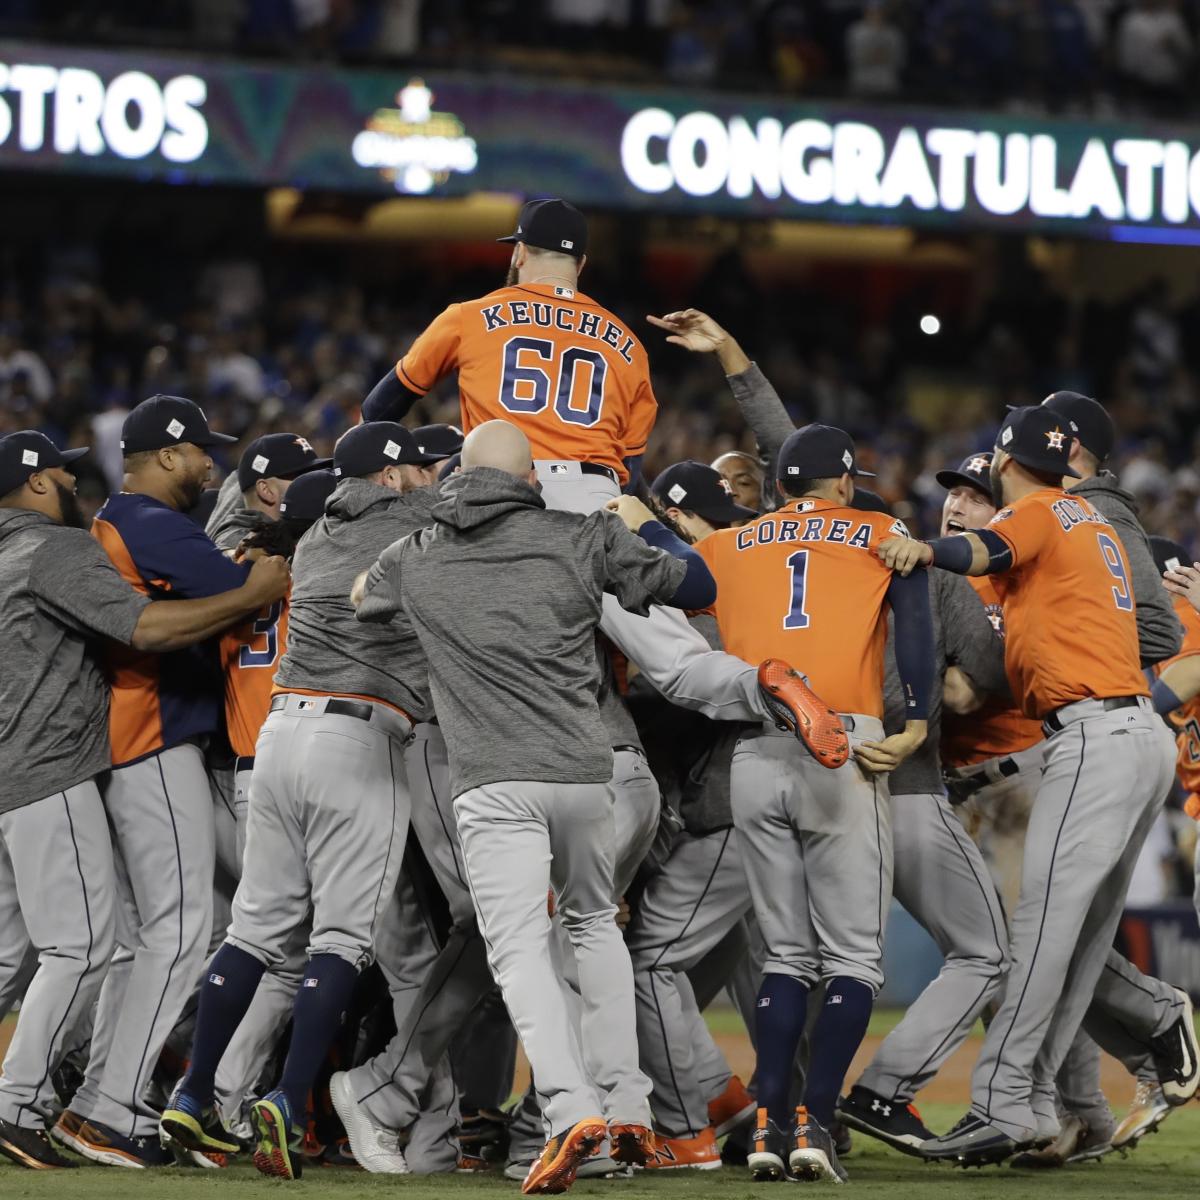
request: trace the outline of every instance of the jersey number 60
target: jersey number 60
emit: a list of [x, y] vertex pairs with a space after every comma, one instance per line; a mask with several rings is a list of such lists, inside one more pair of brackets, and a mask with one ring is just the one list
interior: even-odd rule
[[[559, 362], [555, 364], [555, 344], [547, 339], [525, 336], [514, 336], [505, 343], [499, 402], [509, 412], [528, 414], [539, 413], [547, 407], [553, 386], [555, 414], [565, 423], [591, 427], [599, 421], [604, 401], [604, 393], [608, 364], [601, 352], [578, 346], [565, 348]], [[575, 407], [572, 403], [581, 370], [586, 373], [589, 386], [586, 409]], [[551, 368], [547, 371], [533, 360], [539, 360]]]

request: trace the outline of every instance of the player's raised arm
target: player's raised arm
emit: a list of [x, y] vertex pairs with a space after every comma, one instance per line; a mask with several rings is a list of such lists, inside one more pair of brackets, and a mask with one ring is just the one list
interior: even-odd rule
[[456, 368], [461, 335], [460, 304], [451, 304], [417, 338], [409, 350], [369, 393], [362, 406], [363, 421], [401, 421], [416, 403], [442, 379]]

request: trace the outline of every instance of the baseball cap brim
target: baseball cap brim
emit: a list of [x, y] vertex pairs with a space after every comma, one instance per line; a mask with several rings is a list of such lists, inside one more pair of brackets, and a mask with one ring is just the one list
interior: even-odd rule
[[221, 434], [210, 430], [206, 433], [179, 439], [181, 442], [185, 441], [200, 448], [208, 448], [236, 443], [239, 439], [233, 436]]
[[83, 447], [62, 451], [61, 452], [62, 461], [61, 465], [66, 466], [75, 462], [86, 455], [90, 452], [90, 447]]
[[940, 470], [935, 475], [935, 479], [939, 486], [947, 490], [960, 486], [970, 486], [990, 496], [990, 488], [987, 476], [982, 478], [969, 475], [964, 472], [950, 469]]
[[282, 476], [282, 478], [291, 479], [295, 479], [318, 470], [328, 469], [332, 467], [333, 461], [332, 457], [326, 457], [312, 460], [301, 467]]
[[853, 478], [870, 478], [872, 479], [877, 477], [876, 473], [864, 470], [860, 468], [857, 468], [849, 472]]
[[694, 510], [699, 516], [711, 523], [719, 523], [730, 524], [755, 518], [759, 515], [758, 511], [739, 505], [730, 498], [727, 503], [721, 503], [699, 507]]
[[1040, 456], [1021, 452], [1015, 453], [998, 447], [1021, 465], [1030, 469], [1049, 473], [1058, 476], [1064, 476], [1079, 479], [1081, 477], [1078, 472], [1057, 458], [1049, 459], [1044, 459]]

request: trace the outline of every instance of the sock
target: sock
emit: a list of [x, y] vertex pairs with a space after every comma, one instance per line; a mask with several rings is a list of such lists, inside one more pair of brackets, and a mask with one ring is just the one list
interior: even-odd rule
[[335, 955], [323, 954], [310, 958], [293, 1006], [293, 1029], [287, 1057], [279, 1084], [291, 1106], [293, 1123], [303, 1126], [309, 1092], [352, 998], [358, 974], [357, 969], [346, 960]]
[[795, 1059], [806, 1021], [808, 989], [800, 980], [790, 976], [770, 974], [764, 976], [758, 995], [755, 1012], [757, 1058], [756, 1073], [757, 1098], [759, 1105], [767, 1108], [769, 1117], [782, 1129], [790, 1129], [792, 1122], [789, 1100]]
[[874, 995], [871, 988], [859, 981], [845, 977], [835, 977], [828, 984], [823, 1008], [812, 1033], [811, 1043], [812, 1049], [805, 1091], [805, 1104], [811, 1115], [827, 1129], [834, 1118], [834, 1109], [846, 1075], [854, 1056], [866, 1033], [873, 1004]]
[[200, 991], [196, 1026], [188, 1071], [183, 1082], [183, 1090], [203, 1106], [213, 1103], [215, 1071], [234, 1034], [249, 1008], [265, 969], [264, 963], [238, 947], [225, 942], [214, 956]]

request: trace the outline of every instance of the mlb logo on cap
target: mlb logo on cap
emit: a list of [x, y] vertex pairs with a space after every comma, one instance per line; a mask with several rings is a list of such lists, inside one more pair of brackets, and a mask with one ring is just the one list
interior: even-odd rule
[[26, 449], [22, 451], [22, 464], [26, 466], [37, 466], [39, 461], [39, 454], [35, 451]]
[[550, 463], [550, 474], [567, 474], [569, 471], [569, 467], [564, 463]]
[[399, 458], [401, 448], [395, 441], [388, 440], [383, 448], [383, 452], [386, 456], [395, 460]]
[[257, 472], [261, 473], [266, 470], [269, 464], [269, 460], [264, 456], [260, 454], [253, 459], [252, 465], [252, 469]]
[[177, 438], [183, 433], [185, 426], [177, 419], [173, 419], [167, 424], [166, 429], [172, 438]]
[[667, 494], [673, 502], [680, 503], [686, 497], [687, 493], [683, 487], [678, 484], [674, 484], [669, 490]]

